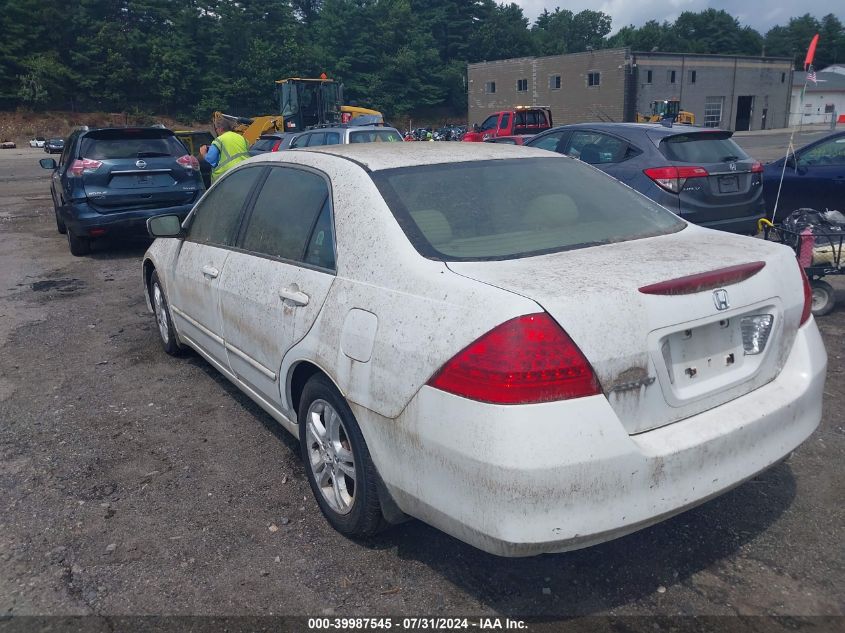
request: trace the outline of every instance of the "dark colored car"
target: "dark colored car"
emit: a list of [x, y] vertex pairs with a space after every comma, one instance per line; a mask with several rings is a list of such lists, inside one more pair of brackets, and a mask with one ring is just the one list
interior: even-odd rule
[[200, 166], [200, 170], [205, 187], [209, 189], [211, 182], [211, 175], [212, 167], [205, 159], [200, 156], [200, 148], [204, 145], [211, 145], [214, 139], [213, 135], [207, 131], [180, 130], [175, 132], [176, 137], [183, 143], [188, 150], [188, 152], [198, 160]]
[[[778, 201], [776, 219], [784, 219], [794, 210], [807, 207], [819, 210], [832, 209], [845, 213], [845, 131], [826, 136], [797, 150], [793, 156], [775, 161], [764, 166], [763, 185], [767, 214], [771, 219], [776, 200]], [[779, 199], [777, 198], [780, 179], [783, 173], [783, 183]]]
[[731, 138], [732, 131], [686, 126], [668, 127], [658, 124], [614, 123], [586, 123], [563, 126], [539, 134], [524, 145], [549, 150], [577, 158], [595, 166], [689, 221], [710, 228], [745, 234], [757, 234], [757, 221], [765, 215], [762, 181], [763, 165], [748, 156]]
[[249, 149], [250, 156], [253, 156], [268, 152], [280, 151], [289, 148], [292, 141], [299, 133], [295, 133], [276, 132], [261, 135]]
[[59, 233], [66, 233], [71, 253], [78, 256], [90, 252], [92, 239], [115, 235], [147, 235], [146, 220], [153, 216], [167, 213], [185, 217], [204, 190], [198, 162], [177, 139], [172, 131], [162, 128], [113, 128], [87, 129], [72, 132], [57, 165], [53, 158], [40, 159], [41, 167], [53, 170], [51, 188], [57, 226]]
[[45, 141], [44, 146], [44, 151], [49, 154], [57, 153], [61, 153], [64, 148], [64, 139], [60, 138], [52, 138]]

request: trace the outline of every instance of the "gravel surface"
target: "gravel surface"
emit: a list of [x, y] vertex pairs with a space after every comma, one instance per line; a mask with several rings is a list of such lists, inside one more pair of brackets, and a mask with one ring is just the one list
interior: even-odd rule
[[308, 488], [294, 440], [195, 354], [175, 360], [161, 350], [153, 320], [143, 302], [139, 263], [146, 244], [106, 244], [89, 257], [73, 258], [56, 230], [49, 193], [49, 172], [37, 168], [43, 152], [27, 148], [0, 154], [0, 574], [0, 617], [31, 614], [371, 615], [488, 615], [533, 616], [552, 623], [562, 617], [593, 615], [844, 615], [845, 551], [842, 546], [845, 428], [843, 376], [844, 283], [832, 279], [840, 293], [838, 310], [818, 320], [830, 355], [824, 419], [819, 430], [788, 460], [724, 496], [659, 525], [612, 542], [572, 553], [513, 560], [487, 555], [414, 520], [368, 542], [351, 541], [334, 532], [322, 518]]

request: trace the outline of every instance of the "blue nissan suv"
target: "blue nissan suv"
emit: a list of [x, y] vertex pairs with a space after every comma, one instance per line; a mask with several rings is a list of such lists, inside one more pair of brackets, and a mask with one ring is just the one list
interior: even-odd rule
[[68, 139], [58, 163], [52, 158], [40, 159], [42, 168], [53, 170], [51, 190], [58, 232], [66, 234], [71, 254], [78, 256], [90, 253], [92, 240], [101, 237], [119, 235], [146, 235], [146, 219], [161, 214], [175, 214], [184, 219], [204, 190], [199, 163], [169, 129], [157, 127], [144, 128], [116, 128], [82, 129], [74, 131]]

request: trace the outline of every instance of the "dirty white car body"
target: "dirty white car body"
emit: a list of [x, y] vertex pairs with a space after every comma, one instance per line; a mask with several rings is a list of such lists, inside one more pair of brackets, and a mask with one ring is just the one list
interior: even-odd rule
[[[411, 515], [488, 552], [509, 556], [565, 551], [617, 537], [669, 517], [728, 490], [784, 458], [813, 432], [820, 422], [826, 355], [793, 252], [778, 245], [683, 224], [661, 235], [520, 257], [450, 261], [417, 251], [375, 180], [405, 168], [449, 168], [479, 161], [559, 161], [588, 189], [596, 183], [630, 197], [633, 205], [653, 204], [593, 168], [544, 151], [489, 144], [401, 144], [309, 149], [263, 155], [244, 162], [208, 191], [204, 200], [241, 170], [267, 167], [317, 175], [328, 184], [335, 264], [325, 267], [254, 255], [239, 246], [215, 246], [181, 238], [156, 239], [144, 257], [144, 283], [150, 307], [151, 273], [155, 271], [171, 309], [173, 330], [180, 341], [196, 350], [296, 436], [300, 436], [299, 406], [305, 380], [322, 373], [347, 403], [361, 431], [376, 474], [380, 510], [390, 522]], [[498, 326], [526, 315], [539, 315], [564, 331], [585, 358], [598, 383], [592, 394], [524, 404], [503, 404], [452, 393], [434, 385], [450, 359]], [[680, 288], [662, 288], [659, 283], [679, 279]], [[715, 282], [694, 276], [716, 270]], [[449, 229], [428, 223], [433, 236]], [[513, 214], [530, 213], [529, 200]]]

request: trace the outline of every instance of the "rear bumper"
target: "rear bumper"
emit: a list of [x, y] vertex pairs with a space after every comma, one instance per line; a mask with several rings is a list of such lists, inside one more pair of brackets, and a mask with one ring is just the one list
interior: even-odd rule
[[149, 209], [137, 209], [104, 213], [97, 212], [88, 203], [75, 203], [63, 205], [60, 211], [61, 218], [72, 233], [78, 236], [92, 236], [92, 229], [95, 237], [102, 235], [139, 236], [147, 236], [146, 220], [152, 217], [165, 214], [175, 214], [184, 220], [194, 205], [193, 201], [189, 204]]
[[747, 235], [755, 235], [758, 231], [757, 222], [766, 215], [762, 205], [759, 211], [747, 216], [717, 220], [697, 222], [693, 214], [688, 216], [681, 212], [681, 217], [686, 220], [707, 228]]
[[814, 431], [821, 418], [827, 354], [813, 319], [799, 331], [785, 368], [774, 381], [744, 396], [693, 417], [633, 436], [627, 434], [604, 396], [527, 406], [503, 407], [471, 401], [425, 386], [396, 420], [389, 420], [353, 404], [376, 466], [399, 509], [479, 548], [501, 556], [524, 556], [575, 549], [615, 538], [663, 520], [724, 492], [773, 465], [797, 447]]

